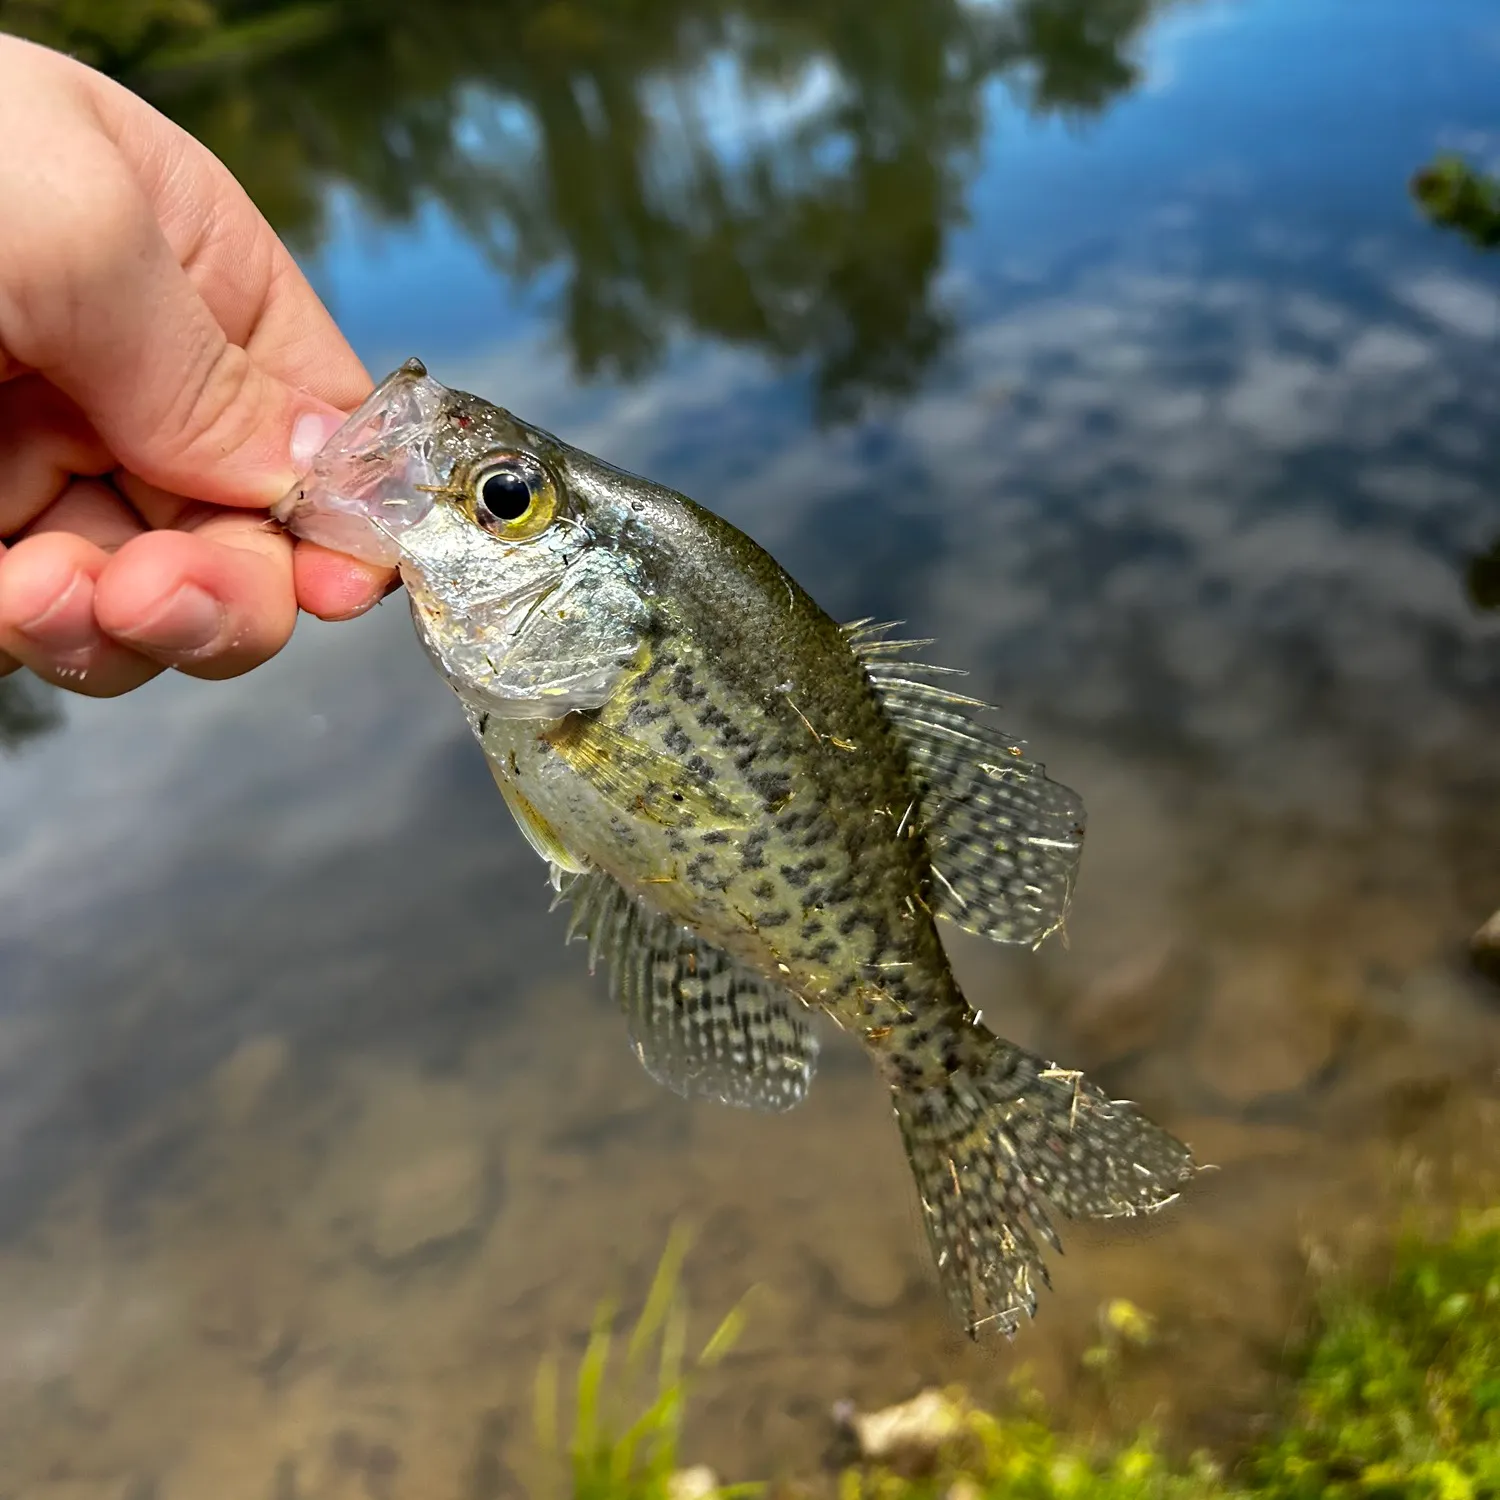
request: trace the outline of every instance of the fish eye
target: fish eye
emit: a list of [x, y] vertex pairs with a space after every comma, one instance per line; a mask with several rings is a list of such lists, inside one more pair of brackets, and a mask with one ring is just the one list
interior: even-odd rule
[[519, 520], [530, 507], [532, 500], [532, 487], [526, 476], [511, 467], [494, 471], [484, 479], [480, 492], [480, 501], [486, 511], [492, 518], [507, 522]]
[[537, 535], [551, 523], [557, 508], [557, 488], [544, 466], [530, 454], [513, 452], [493, 455], [476, 470], [470, 485], [476, 520], [489, 531], [507, 540], [525, 540]]

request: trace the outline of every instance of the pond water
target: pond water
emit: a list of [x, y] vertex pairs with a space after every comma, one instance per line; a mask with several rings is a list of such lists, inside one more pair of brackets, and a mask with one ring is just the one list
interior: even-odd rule
[[[687, 1446], [732, 1479], [818, 1468], [837, 1399], [880, 1405], [946, 1379], [997, 1397], [1024, 1363], [1065, 1420], [1084, 1426], [1154, 1416], [1174, 1441], [1234, 1448], [1273, 1393], [1275, 1360], [1306, 1310], [1310, 1272], [1425, 1200], [1470, 1193], [1495, 1166], [1500, 996], [1465, 965], [1467, 937], [1500, 902], [1500, 625], [1481, 565], [1500, 535], [1500, 264], [1421, 221], [1406, 192], [1409, 176], [1442, 148], [1500, 165], [1500, 18], [1487, 0], [1255, 0], [773, 1], [431, 0], [424, 7], [225, 5], [218, 30], [110, 35], [109, 8], [75, 46], [110, 65], [221, 151], [287, 233], [372, 372], [411, 356], [611, 460], [694, 494], [766, 544], [833, 614], [905, 618], [1090, 805], [1090, 839], [1066, 942], [1020, 955], [954, 936], [956, 967], [990, 1024], [1140, 1102], [1220, 1168], [1150, 1225], [1074, 1227], [1037, 1320], [1011, 1345], [968, 1347], [947, 1326], [886, 1098], [862, 1056], [834, 1036], [809, 1102], [777, 1119], [684, 1102], [652, 1085], [563, 925], [450, 696], [421, 655], [399, 596], [357, 624], [304, 627], [274, 664], [235, 684], [164, 678], [124, 700], [33, 713], [0, 772], [0, 1495], [80, 1500], [331, 1500], [351, 1496], [491, 1500], [520, 1492], [538, 1359], [579, 1352], [598, 1298], [638, 1300], [675, 1221], [699, 1226], [685, 1279], [702, 1328], [758, 1283], [742, 1347], [703, 1384]], [[1104, 1300], [1119, 1295], [1158, 1320], [1159, 1343], [1106, 1386], [1080, 1368]]]

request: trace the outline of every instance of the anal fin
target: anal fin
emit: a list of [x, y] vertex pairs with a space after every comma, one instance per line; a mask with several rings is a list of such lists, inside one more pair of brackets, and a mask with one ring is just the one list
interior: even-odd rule
[[649, 910], [604, 872], [592, 871], [571, 881], [564, 892], [572, 904], [568, 937], [587, 937], [591, 969], [601, 958], [609, 969], [613, 996], [626, 1014], [635, 1051], [650, 1077], [683, 1096], [710, 1098], [737, 1107], [781, 1113], [804, 1099], [816, 1067], [818, 1040], [802, 1001], [747, 969], [670, 918]]

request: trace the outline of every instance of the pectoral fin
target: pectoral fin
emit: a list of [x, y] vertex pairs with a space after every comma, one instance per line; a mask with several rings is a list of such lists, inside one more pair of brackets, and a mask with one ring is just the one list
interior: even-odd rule
[[492, 775], [520, 829], [539, 856], [558, 871], [580, 873], [589, 868], [586, 862], [568, 849], [561, 836], [488, 754], [486, 758]]
[[658, 752], [588, 714], [572, 713], [546, 732], [546, 740], [576, 774], [588, 781], [613, 804], [664, 827], [676, 828], [722, 829], [747, 826], [752, 815], [739, 799], [717, 786], [711, 776]]

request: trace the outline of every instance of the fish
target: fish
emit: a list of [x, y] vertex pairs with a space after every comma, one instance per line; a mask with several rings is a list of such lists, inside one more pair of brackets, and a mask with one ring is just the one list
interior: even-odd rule
[[942, 1290], [965, 1332], [1015, 1334], [1051, 1281], [1044, 1249], [1062, 1249], [1053, 1218], [1104, 1219], [1156, 1211], [1175, 1200], [1199, 1169], [1188, 1146], [1126, 1101], [1113, 1099], [1082, 1074], [997, 1036], [960, 990], [941, 937], [941, 922], [1004, 944], [1037, 947], [1065, 923], [1085, 838], [1083, 801], [984, 719], [986, 705], [953, 689], [953, 671], [921, 659], [931, 641], [897, 638], [895, 622], [835, 622], [769, 554], [723, 518], [681, 494], [610, 465], [480, 397], [443, 386], [414, 358], [385, 378], [273, 512], [292, 533], [400, 571], [419, 639], [460, 702], [500, 791], [568, 913], [567, 938], [586, 940], [591, 971], [602, 964], [646, 1072], [682, 1096], [781, 1112], [805, 1099], [817, 1069], [819, 1012], [861, 1041], [889, 1092]]

